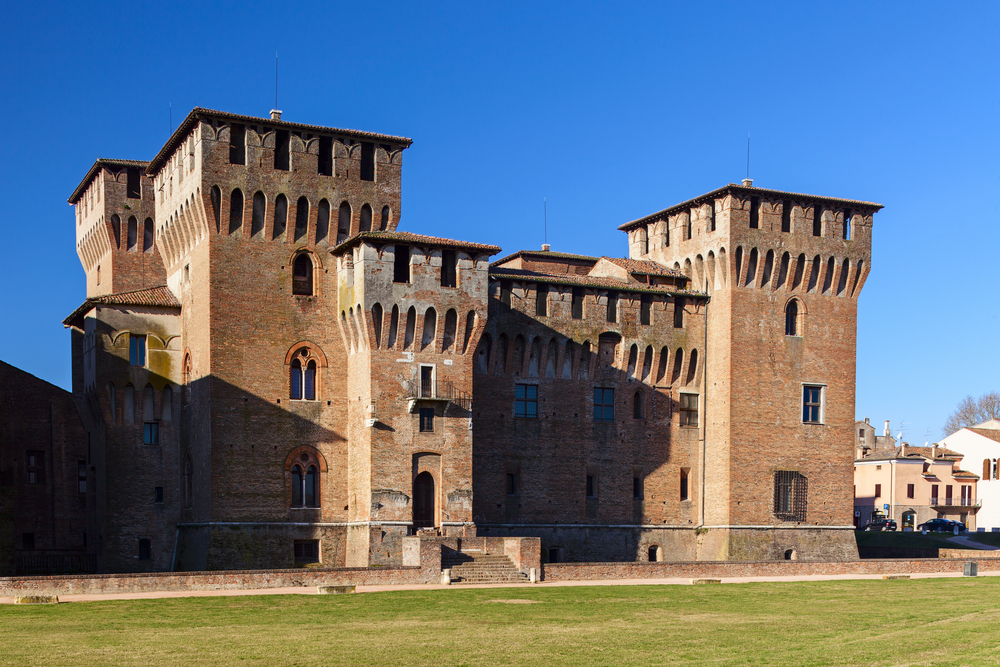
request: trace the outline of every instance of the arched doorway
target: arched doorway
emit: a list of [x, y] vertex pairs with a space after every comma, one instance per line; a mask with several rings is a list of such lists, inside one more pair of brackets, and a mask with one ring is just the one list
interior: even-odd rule
[[902, 514], [902, 529], [904, 530], [908, 529], [913, 530], [915, 523], [915, 513], [912, 509]]
[[413, 525], [414, 529], [421, 528], [435, 527], [435, 483], [432, 474], [425, 471], [417, 475], [413, 483]]

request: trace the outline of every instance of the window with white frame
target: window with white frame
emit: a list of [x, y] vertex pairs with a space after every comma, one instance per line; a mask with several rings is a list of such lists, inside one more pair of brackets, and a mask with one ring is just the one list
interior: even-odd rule
[[823, 424], [824, 410], [825, 386], [806, 384], [803, 388], [802, 411], [802, 422], [810, 424]]

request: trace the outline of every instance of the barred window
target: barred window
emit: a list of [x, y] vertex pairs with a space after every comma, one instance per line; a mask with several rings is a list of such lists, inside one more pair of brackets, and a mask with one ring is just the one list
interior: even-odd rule
[[774, 471], [774, 515], [779, 519], [785, 521], [802, 521], [806, 520], [807, 502], [807, 478], [796, 471]]
[[320, 562], [319, 555], [319, 540], [294, 540], [293, 547], [295, 563], [316, 563]]
[[521, 418], [534, 419], [538, 417], [538, 409], [537, 392], [538, 388], [536, 385], [518, 384], [515, 387], [515, 418]]
[[698, 426], [698, 402], [699, 396], [696, 394], [681, 394], [679, 410], [681, 426]]

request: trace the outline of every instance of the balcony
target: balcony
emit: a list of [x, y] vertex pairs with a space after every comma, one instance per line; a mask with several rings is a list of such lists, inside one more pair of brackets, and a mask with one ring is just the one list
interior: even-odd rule
[[472, 394], [458, 390], [452, 383], [446, 382], [439, 388], [432, 382], [405, 381], [404, 386], [406, 399], [410, 402], [410, 411], [412, 412], [415, 405], [418, 401], [430, 401], [452, 403], [464, 410], [471, 410], [472, 402]]
[[981, 507], [981, 499], [964, 497], [953, 498], [951, 497], [929, 497], [929, 506], [945, 508], [977, 508]]

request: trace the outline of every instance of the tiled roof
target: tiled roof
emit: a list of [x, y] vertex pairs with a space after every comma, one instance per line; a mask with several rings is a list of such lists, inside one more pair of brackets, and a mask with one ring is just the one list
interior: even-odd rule
[[94, 164], [68, 199], [69, 204], [75, 204], [79, 199], [100, 170], [102, 166], [119, 167], [139, 167], [145, 170], [150, 163], [146, 161], [113, 159], [107, 158], [99, 158]]
[[655, 275], [688, 278], [682, 271], [666, 267], [652, 261], [624, 258], [608, 257], [601, 257], [627, 270], [631, 273], [645, 275]]
[[147, 172], [151, 175], [155, 175], [174, 151], [200, 119], [210, 117], [239, 121], [251, 124], [263, 124], [295, 130], [327, 133], [342, 134], [379, 141], [388, 141], [404, 144], [404, 148], [412, 145], [412, 139], [408, 138], [354, 130], [304, 124], [266, 118], [242, 115], [196, 107], [188, 115], [149, 164]]
[[[877, 461], [901, 459], [932, 459], [932, 447], [921, 447], [906, 445], [906, 455], [903, 456], [901, 446], [895, 448], [890, 452], [869, 455], [869, 456], [858, 460], [871, 461]], [[964, 456], [960, 453], [940, 446], [937, 451], [937, 459], [960, 459]]]
[[76, 319], [88, 312], [94, 307], [100, 305], [116, 305], [150, 307], [181, 308], [181, 304], [166, 286], [159, 286], [145, 289], [98, 296], [89, 298], [62, 322], [65, 327], [73, 326]]
[[730, 183], [723, 187], [700, 196], [680, 203], [644, 217], [620, 225], [618, 229], [625, 231], [637, 226], [661, 219], [667, 216], [708, 202], [726, 194], [753, 195], [760, 195], [775, 198], [834, 204], [841, 207], [850, 206], [864, 212], [875, 212], [884, 207], [880, 204], [871, 202], [780, 191], [751, 186], [749, 187]]
[[969, 471], [961, 470], [957, 470], [952, 472], [952, 477], [957, 478], [970, 478], [979, 479], [979, 475], [976, 474]]
[[577, 285], [601, 289], [609, 289], [626, 292], [650, 293], [708, 298], [705, 293], [681, 289], [667, 285], [643, 285], [610, 278], [570, 274], [561, 274], [555, 275], [520, 269], [513, 269], [491, 265], [489, 272], [490, 278], [501, 279], [505, 278], [549, 284]]
[[493, 245], [483, 244], [403, 232], [374, 231], [376, 232], [361, 232], [344, 241], [330, 251], [334, 253], [338, 253], [363, 241], [386, 242], [402, 242], [420, 245], [431, 245], [444, 246], [486, 252], [492, 255], [501, 251], [500, 247]]
[[509, 255], [495, 261], [490, 265], [497, 265], [502, 264], [520, 257], [536, 258], [543, 259], [559, 259], [581, 261], [595, 263], [601, 258], [597, 257], [547, 251], [521, 250]]
[[993, 429], [979, 428], [967, 427], [967, 430], [981, 436], [992, 440], [996, 442], [1000, 442], [1000, 430]]

